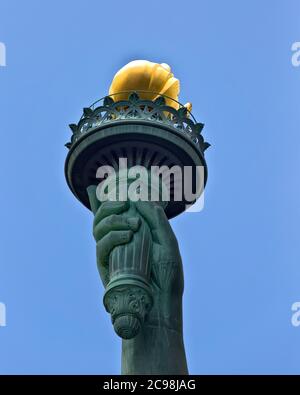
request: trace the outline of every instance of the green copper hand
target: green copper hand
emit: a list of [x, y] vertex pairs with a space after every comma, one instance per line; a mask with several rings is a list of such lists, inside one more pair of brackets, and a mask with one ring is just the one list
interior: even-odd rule
[[147, 317], [147, 324], [155, 326], [162, 325], [170, 329], [178, 331], [182, 330], [181, 309], [181, 301], [184, 285], [182, 264], [179, 250], [177, 240], [168, 220], [162, 207], [151, 202], [146, 202], [138, 201], [136, 204], [137, 209], [141, 216], [148, 224], [151, 230], [153, 242], [151, 258], [151, 286], [153, 290], [154, 300], [154, 305]]
[[151, 285], [154, 298], [153, 306], [146, 318], [140, 333], [135, 338], [122, 341], [122, 374], [188, 374], [182, 331], [182, 298], [184, 285], [182, 263], [177, 240], [162, 207], [150, 202], [136, 202], [136, 206], [141, 218], [147, 222], [151, 230], [153, 242], [151, 258]]
[[97, 249], [97, 263], [99, 272], [105, 288], [109, 281], [109, 272], [108, 270], [109, 256], [114, 247], [127, 243], [132, 239], [133, 232], [137, 230], [140, 224], [140, 218], [125, 218], [118, 214], [120, 214], [129, 208], [129, 202], [119, 202], [107, 201], [102, 203], [96, 212], [93, 227], [93, 234], [97, 244], [96, 251]]
[[101, 278], [105, 288], [109, 280], [109, 271], [108, 267], [109, 257], [114, 248], [120, 245], [134, 242], [133, 236], [134, 232], [138, 232], [144, 220], [151, 230], [152, 244], [150, 259], [151, 271], [150, 282], [153, 298], [153, 306], [146, 316], [144, 323], [138, 335], [131, 339], [122, 341], [122, 374], [188, 374], [183, 341], [182, 322], [183, 269], [177, 240], [162, 207], [153, 202], [135, 202], [136, 212], [136, 217], [124, 218], [123, 214], [129, 209], [129, 202], [114, 202], [108, 201], [101, 204], [98, 209], [95, 199], [94, 190], [90, 189], [89, 194], [92, 208], [95, 213], [93, 232], [97, 245], [97, 263]]

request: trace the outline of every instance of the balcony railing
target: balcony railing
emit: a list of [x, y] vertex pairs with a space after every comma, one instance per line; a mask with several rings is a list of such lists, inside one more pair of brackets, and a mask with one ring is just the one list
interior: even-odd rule
[[[84, 135], [94, 129], [102, 125], [110, 123], [119, 122], [123, 120], [135, 122], [141, 120], [145, 122], [162, 124], [169, 127], [173, 128], [182, 133], [191, 140], [202, 153], [208, 148], [210, 144], [206, 142], [201, 134], [204, 124], [198, 123], [185, 106], [170, 97], [150, 92], [158, 97], [153, 101], [140, 98], [139, 94], [146, 93], [150, 93], [147, 91], [137, 91], [133, 92], [119, 92], [114, 95], [110, 95], [96, 101], [89, 107], [83, 109], [83, 114], [78, 124], [69, 124], [73, 134], [70, 142], [65, 145], [69, 148]], [[114, 101], [114, 96], [128, 94], [128, 99], [122, 100]], [[176, 104], [174, 107], [166, 104], [166, 101]]]

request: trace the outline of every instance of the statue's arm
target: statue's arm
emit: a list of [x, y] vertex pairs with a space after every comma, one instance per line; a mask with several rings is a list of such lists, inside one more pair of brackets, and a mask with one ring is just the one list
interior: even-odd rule
[[[157, 322], [145, 322], [140, 332], [135, 338], [128, 340], [122, 340], [122, 374], [161, 374], [172, 375], [181, 374], [186, 375], [188, 372], [183, 337], [182, 329], [175, 329], [169, 326], [167, 320], [163, 321], [158, 319]], [[182, 324], [182, 311], [181, 304], [177, 300], [176, 320]], [[163, 298], [158, 298], [158, 302], [164, 303]]]
[[153, 306], [137, 336], [129, 340], [122, 340], [122, 374], [188, 374], [184, 345], [183, 341], [182, 320], [183, 273], [181, 259], [176, 238], [163, 210], [158, 207], [153, 207], [150, 202], [137, 204], [139, 217], [124, 220], [121, 214], [128, 209], [128, 202], [103, 202], [100, 207], [92, 200], [95, 195], [94, 190], [90, 189], [89, 193], [92, 209], [95, 215], [93, 231], [97, 244], [97, 264], [103, 284], [107, 285], [109, 279], [108, 268], [108, 260], [110, 253], [115, 246], [131, 242], [133, 232], [137, 232], [141, 221], [146, 221], [150, 227], [153, 239], [153, 248], [151, 256], [151, 286], [153, 290], [154, 301]]
[[163, 210], [159, 207], [153, 207], [150, 203], [137, 202], [137, 208], [141, 215], [141, 219], [146, 221], [151, 229], [154, 243], [153, 247], [151, 263], [152, 268], [151, 279], [154, 297], [154, 304], [146, 319], [141, 331], [135, 338], [128, 340], [122, 340], [122, 374], [188, 374], [183, 337], [182, 320], [182, 300], [184, 284], [182, 263], [177, 240]]

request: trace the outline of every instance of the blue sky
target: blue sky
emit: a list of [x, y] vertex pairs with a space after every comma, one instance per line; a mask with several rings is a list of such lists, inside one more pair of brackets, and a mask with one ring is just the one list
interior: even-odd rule
[[204, 212], [183, 215], [171, 221], [181, 248], [185, 273], [184, 318], [184, 334], [190, 374], [300, 373], [300, 327], [291, 326], [291, 305], [300, 299], [300, 188], [299, 179], [300, 157], [299, 67], [293, 67], [291, 61], [291, 44], [300, 40], [300, 4], [297, 0], [198, 1], [120, 1], [110, 2], [88, 1], [27, 1], [3, 0], [0, 5], [0, 42], [6, 43], [6, 67], [0, 67], [0, 128], [1, 138], [0, 175], [2, 182], [0, 198], [1, 225], [0, 232], [0, 302], [6, 303], [7, 327], [0, 327], [0, 373], [65, 373], [118, 374], [120, 370], [120, 342], [114, 333], [109, 318], [102, 305], [103, 290], [96, 267], [91, 214], [73, 196], [66, 186], [63, 169], [66, 150], [64, 146], [70, 135], [67, 125], [78, 120], [84, 107], [106, 94], [114, 73], [130, 60], [141, 59], [168, 63], [181, 81], [181, 102], [192, 101], [195, 118], [205, 123], [204, 136], [213, 145], [206, 153], [209, 170]]

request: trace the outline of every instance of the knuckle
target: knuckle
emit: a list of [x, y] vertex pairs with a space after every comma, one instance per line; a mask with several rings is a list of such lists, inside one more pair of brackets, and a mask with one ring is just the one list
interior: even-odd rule
[[110, 210], [117, 210], [123, 208], [125, 204], [125, 202], [119, 201], [107, 201], [105, 207]]
[[96, 245], [96, 249], [97, 257], [99, 255], [102, 249], [102, 245], [101, 241], [98, 241]]
[[126, 242], [130, 241], [131, 237], [132, 237], [133, 233], [130, 229], [129, 231], [124, 231], [123, 233], [122, 240]]
[[96, 241], [97, 239], [97, 235], [96, 226], [94, 226], [93, 229], [93, 236]]
[[112, 226], [118, 221], [118, 216], [115, 214], [113, 214], [109, 216], [106, 221], [107, 225], [111, 227]]
[[119, 233], [119, 242], [121, 243], [125, 243], [129, 241], [131, 237], [132, 232], [130, 231], [123, 231]]
[[102, 246], [99, 241], [96, 246], [96, 256], [98, 264], [102, 264]]
[[115, 238], [115, 233], [114, 231], [110, 231], [107, 235], [106, 238], [108, 245], [111, 245], [113, 242]]
[[108, 200], [106, 200], [101, 204], [100, 209], [101, 210], [99, 211], [104, 210], [110, 207], [110, 205], [112, 202]]
[[164, 210], [162, 206], [160, 205], [156, 205], [155, 208], [156, 211], [160, 213], [164, 212]]

